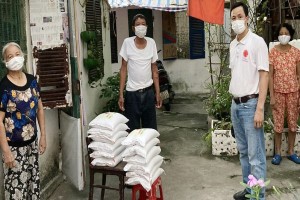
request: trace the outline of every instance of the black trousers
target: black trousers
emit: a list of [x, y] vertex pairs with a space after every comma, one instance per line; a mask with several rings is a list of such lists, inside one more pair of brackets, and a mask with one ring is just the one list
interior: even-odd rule
[[151, 128], [157, 130], [156, 113], [155, 100], [156, 102], [155, 97], [154, 91], [152, 88], [142, 92], [138, 91], [126, 91], [125, 96], [125, 116], [130, 120], [127, 124], [131, 131], [142, 128]]

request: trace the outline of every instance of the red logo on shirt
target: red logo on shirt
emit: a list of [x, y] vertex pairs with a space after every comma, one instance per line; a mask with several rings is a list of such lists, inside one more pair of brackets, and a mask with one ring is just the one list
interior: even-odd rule
[[246, 50], [244, 50], [243, 55], [245, 58], [248, 56], [248, 51]]

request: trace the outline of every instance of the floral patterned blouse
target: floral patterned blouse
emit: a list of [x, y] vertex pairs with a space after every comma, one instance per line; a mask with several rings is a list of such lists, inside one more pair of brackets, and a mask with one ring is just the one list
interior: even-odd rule
[[18, 86], [13, 84], [6, 76], [1, 80], [0, 85], [0, 94], [1, 98], [0, 111], [5, 112], [4, 124], [6, 132], [7, 141], [10, 146], [16, 146], [18, 147], [25, 146], [31, 143], [36, 139], [37, 135], [36, 119], [39, 99], [40, 98], [39, 93], [40, 90], [36, 78], [32, 75], [26, 73], [27, 83], [23, 86]]
[[300, 62], [300, 50], [292, 46], [291, 47], [288, 51], [284, 52], [283, 52], [279, 50], [274, 47], [270, 52], [269, 57], [269, 61], [271, 65], [273, 65], [274, 72], [273, 76], [274, 90], [275, 92], [284, 93], [288, 93], [295, 92], [299, 89], [297, 77], [297, 63]]

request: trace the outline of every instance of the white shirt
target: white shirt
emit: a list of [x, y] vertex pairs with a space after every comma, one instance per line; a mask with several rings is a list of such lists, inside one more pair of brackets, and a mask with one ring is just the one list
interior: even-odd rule
[[237, 41], [237, 37], [232, 41], [230, 45], [230, 60], [231, 76], [231, 80], [229, 88], [229, 92], [235, 97], [240, 97], [252, 94], [259, 94], [259, 70], [269, 71], [269, 62], [268, 49], [266, 44], [264, 40], [259, 36], [253, 33], [249, 30], [247, 34], [241, 41]]
[[138, 49], [135, 44], [134, 40], [135, 36], [134, 37], [126, 38], [124, 41], [119, 54], [127, 62], [128, 74], [128, 78], [126, 86], [126, 91], [134, 91], [148, 87], [152, 85], [153, 83], [151, 65], [153, 63], [155, 63], [158, 58], [156, 45], [155, 42], [152, 38], [146, 37], [145, 38], [147, 42], [145, 49]]

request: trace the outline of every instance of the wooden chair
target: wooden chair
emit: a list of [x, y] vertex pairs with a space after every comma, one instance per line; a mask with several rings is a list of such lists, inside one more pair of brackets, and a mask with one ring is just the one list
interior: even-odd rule
[[[89, 157], [92, 152], [92, 150], [88, 148], [89, 167], [90, 177], [89, 199], [89, 200], [93, 200], [93, 194], [94, 188], [101, 188], [101, 200], [104, 200], [105, 189], [114, 190], [119, 191], [119, 198], [120, 200], [124, 200], [124, 196], [125, 180], [126, 173], [123, 169], [126, 164], [126, 162], [120, 162], [117, 166], [113, 167], [101, 166], [93, 166], [91, 163], [93, 159], [93, 158]], [[106, 186], [106, 175], [114, 175], [118, 176], [119, 180], [119, 186], [118, 188]], [[102, 173], [102, 185], [100, 185], [94, 184], [94, 175], [97, 173]], [[89, 145], [92, 140], [90, 138], [86, 137], [86, 142], [87, 146]]]

